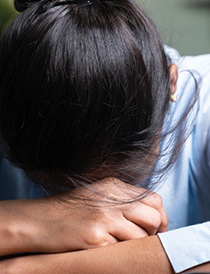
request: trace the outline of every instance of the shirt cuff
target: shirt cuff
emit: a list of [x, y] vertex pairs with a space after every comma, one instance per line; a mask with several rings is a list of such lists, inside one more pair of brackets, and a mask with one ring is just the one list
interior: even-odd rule
[[190, 226], [158, 234], [158, 235], [168, 257], [176, 274], [192, 267], [193, 267], [210, 261], [210, 222], [206, 222], [206, 223]]

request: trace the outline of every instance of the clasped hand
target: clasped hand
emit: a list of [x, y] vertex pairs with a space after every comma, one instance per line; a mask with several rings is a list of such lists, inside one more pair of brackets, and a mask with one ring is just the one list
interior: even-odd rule
[[129, 185], [113, 178], [107, 178], [93, 185], [93, 190], [86, 188], [75, 189], [64, 194], [38, 199], [38, 204], [39, 211], [33, 219], [33, 224], [38, 227], [36, 241], [36, 252], [54, 253], [93, 248], [115, 243], [119, 241], [134, 239], [156, 234], [158, 232], [163, 232], [167, 230], [168, 226], [167, 216], [160, 196], [156, 193], [150, 192], [142, 199], [138, 201], [130, 202], [135, 198], [145, 193], [145, 189]]

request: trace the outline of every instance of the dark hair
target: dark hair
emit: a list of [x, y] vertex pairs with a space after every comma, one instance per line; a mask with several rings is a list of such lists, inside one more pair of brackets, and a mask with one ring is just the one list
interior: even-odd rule
[[[155, 151], [160, 141], [160, 134], [165, 115], [169, 107], [170, 95], [170, 81], [169, 68], [170, 60], [166, 57], [162, 43], [156, 28], [143, 10], [130, 0], [101, 1], [93, 0], [91, 4], [78, 4], [66, 5], [47, 9], [46, 5], [55, 1], [26, 1], [20, 0], [15, 2], [19, 11], [26, 10], [17, 17], [4, 34], [0, 43], [0, 130], [2, 138], [5, 143], [5, 153], [11, 162], [23, 169], [35, 180], [47, 188], [57, 192], [84, 182], [92, 182], [105, 176], [112, 176], [131, 184], [151, 176], [154, 172], [154, 164], [158, 155]], [[165, 166], [170, 165], [171, 157]]]
[[17, 11], [22, 12], [26, 9], [32, 4], [40, 1], [34, 0], [14, 0], [14, 5]]

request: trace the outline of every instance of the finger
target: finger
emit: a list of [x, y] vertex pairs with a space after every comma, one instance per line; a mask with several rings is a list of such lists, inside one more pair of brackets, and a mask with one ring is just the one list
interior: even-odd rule
[[161, 196], [159, 194], [152, 192], [149, 195], [140, 201], [141, 203], [146, 205], [155, 209], [160, 212], [161, 218], [161, 223], [159, 227], [157, 232], [164, 232], [168, 230], [168, 218], [163, 204]]
[[155, 235], [161, 225], [161, 215], [158, 210], [143, 204], [138, 203], [132, 205], [129, 210], [123, 211], [123, 216], [127, 219], [144, 229], [148, 234], [149, 235]]
[[114, 224], [113, 225], [109, 230], [111, 235], [117, 238], [122, 241], [129, 240], [146, 237], [148, 234], [145, 230], [140, 227], [132, 222], [122, 217], [122, 219]]
[[161, 218], [161, 225], [160, 225], [158, 230], [157, 233], [164, 232], [168, 231], [168, 218], [165, 210], [164, 207], [161, 209], [160, 208]]

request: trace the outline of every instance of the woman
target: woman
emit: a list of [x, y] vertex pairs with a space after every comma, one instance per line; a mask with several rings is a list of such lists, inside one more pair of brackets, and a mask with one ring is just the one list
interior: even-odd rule
[[[203, 129], [202, 111], [198, 116], [198, 123], [193, 131], [194, 120], [197, 116], [197, 95], [199, 81], [197, 77], [185, 72], [179, 78], [180, 83], [176, 94], [178, 72], [177, 67], [170, 58], [180, 59], [174, 51], [166, 54], [154, 25], [143, 11], [135, 4], [129, 1], [85, 1], [42, 1], [16, 2], [16, 7], [24, 11], [9, 28], [2, 38], [0, 46], [0, 127], [5, 155], [12, 163], [25, 170], [28, 176], [44, 188], [54, 193], [63, 193], [56, 196], [30, 201], [3, 202], [2, 220], [6, 220], [6, 216], [15, 216], [17, 207], [22, 214], [18, 215], [16, 223], [27, 220], [28, 229], [20, 230], [24, 244], [20, 244], [21, 237], [13, 242], [3, 238], [8, 250], [3, 249], [1, 255], [17, 252], [36, 252], [55, 253], [88, 248], [134, 238], [138, 238], [166, 231], [167, 227], [167, 219], [162, 204], [156, 196], [147, 194], [146, 189], [155, 188], [160, 180], [164, 180], [163, 175], [167, 174], [167, 186], [163, 185], [160, 192], [165, 198], [165, 202], [170, 218], [176, 216], [168, 206], [172, 205], [177, 210], [186, 199], [186, 182], [176, 187], [175, 191], [170, 191], [165, 187], [173, 187], [174, 175], [181, 171], [179, 160], [189, 160], [189, 152], [186, 148], [195, 136], [197, 125]], [[154, 273], [169, 273], [178, 272], [208, 261], [208, 256], [195, 261], [188, 254], [181, 263], [176, 251], [175, 258], [168, 238], [176, 240], [171, 245], [177, 244], [177, 230], [159, 235], [174, 268], [173, 270], [157, 235], [120, 243], [102, 248], [84, 251], [50, 255], [42, 255], [16, 259], [2, 262], [2, 267], [8, 271], [30, 272], [75, 273]], [[209, 216], [206, 207], [202, 207], [203, 216], [193, 216], [197, 203], [191, 213], [187, 212], [190, 207], [182, 207], [186, 212], [173, 224], [174, 228], [185, 225], [207, 220]], [[94, 238], [89, 237], [96, 219], [100, 219], [101, 213], [109, 217], [99, 223], [106, 238], [97, 235], [98, 230], [94, 230]], [[166, 173], [176, 160], [176, 173]], [[198, 71], [206, 80], [207, 66]], [[184, 141], [190, 135], [181, 155], [177, 158]], [[182, 238], [194, 229], [189, 228], [186, 233], [181, 229]], [[198, 227], [202, 231], [208, 229], [208, 223]], [[179, 103], [171, 105], [170, 101], [176, 101], [175, 93], [179, 98]], [[44, 206], [48, 214], [39, 214]], [[188, 177], [183, 182], [188, 181], [189, 172], [181, 172]], [[194, 62], [190, 59], [183, 63], [187, 65]], [[203, 190], [202, 195], [204, 201], [208, 198]], [[198, 194], [200, 190], [195, 189], [192, 194]], [[208, 173], [203, 178], [208, 182]], [[177, 268], [176, 257], [181, 267]], [[209, 264], [200, 267], [209, 269]], [[78, 186], [82, 189], [69, 190]], [[90, 234], [84, 233], [84, 226]], [[87, 211], [92, 220], [87, 219]], [[179, 94], [184, 88], [185, 94]], [[205, 145], [208, 139], [205, 133]], [[9, 224], [5, 221], [5, 230]], [[57, 203], [61, 200], [68, 203]], [[78, 229], [82, 223], [82, 230]], [[192, 221], [187, 218], [194, 217]]]

